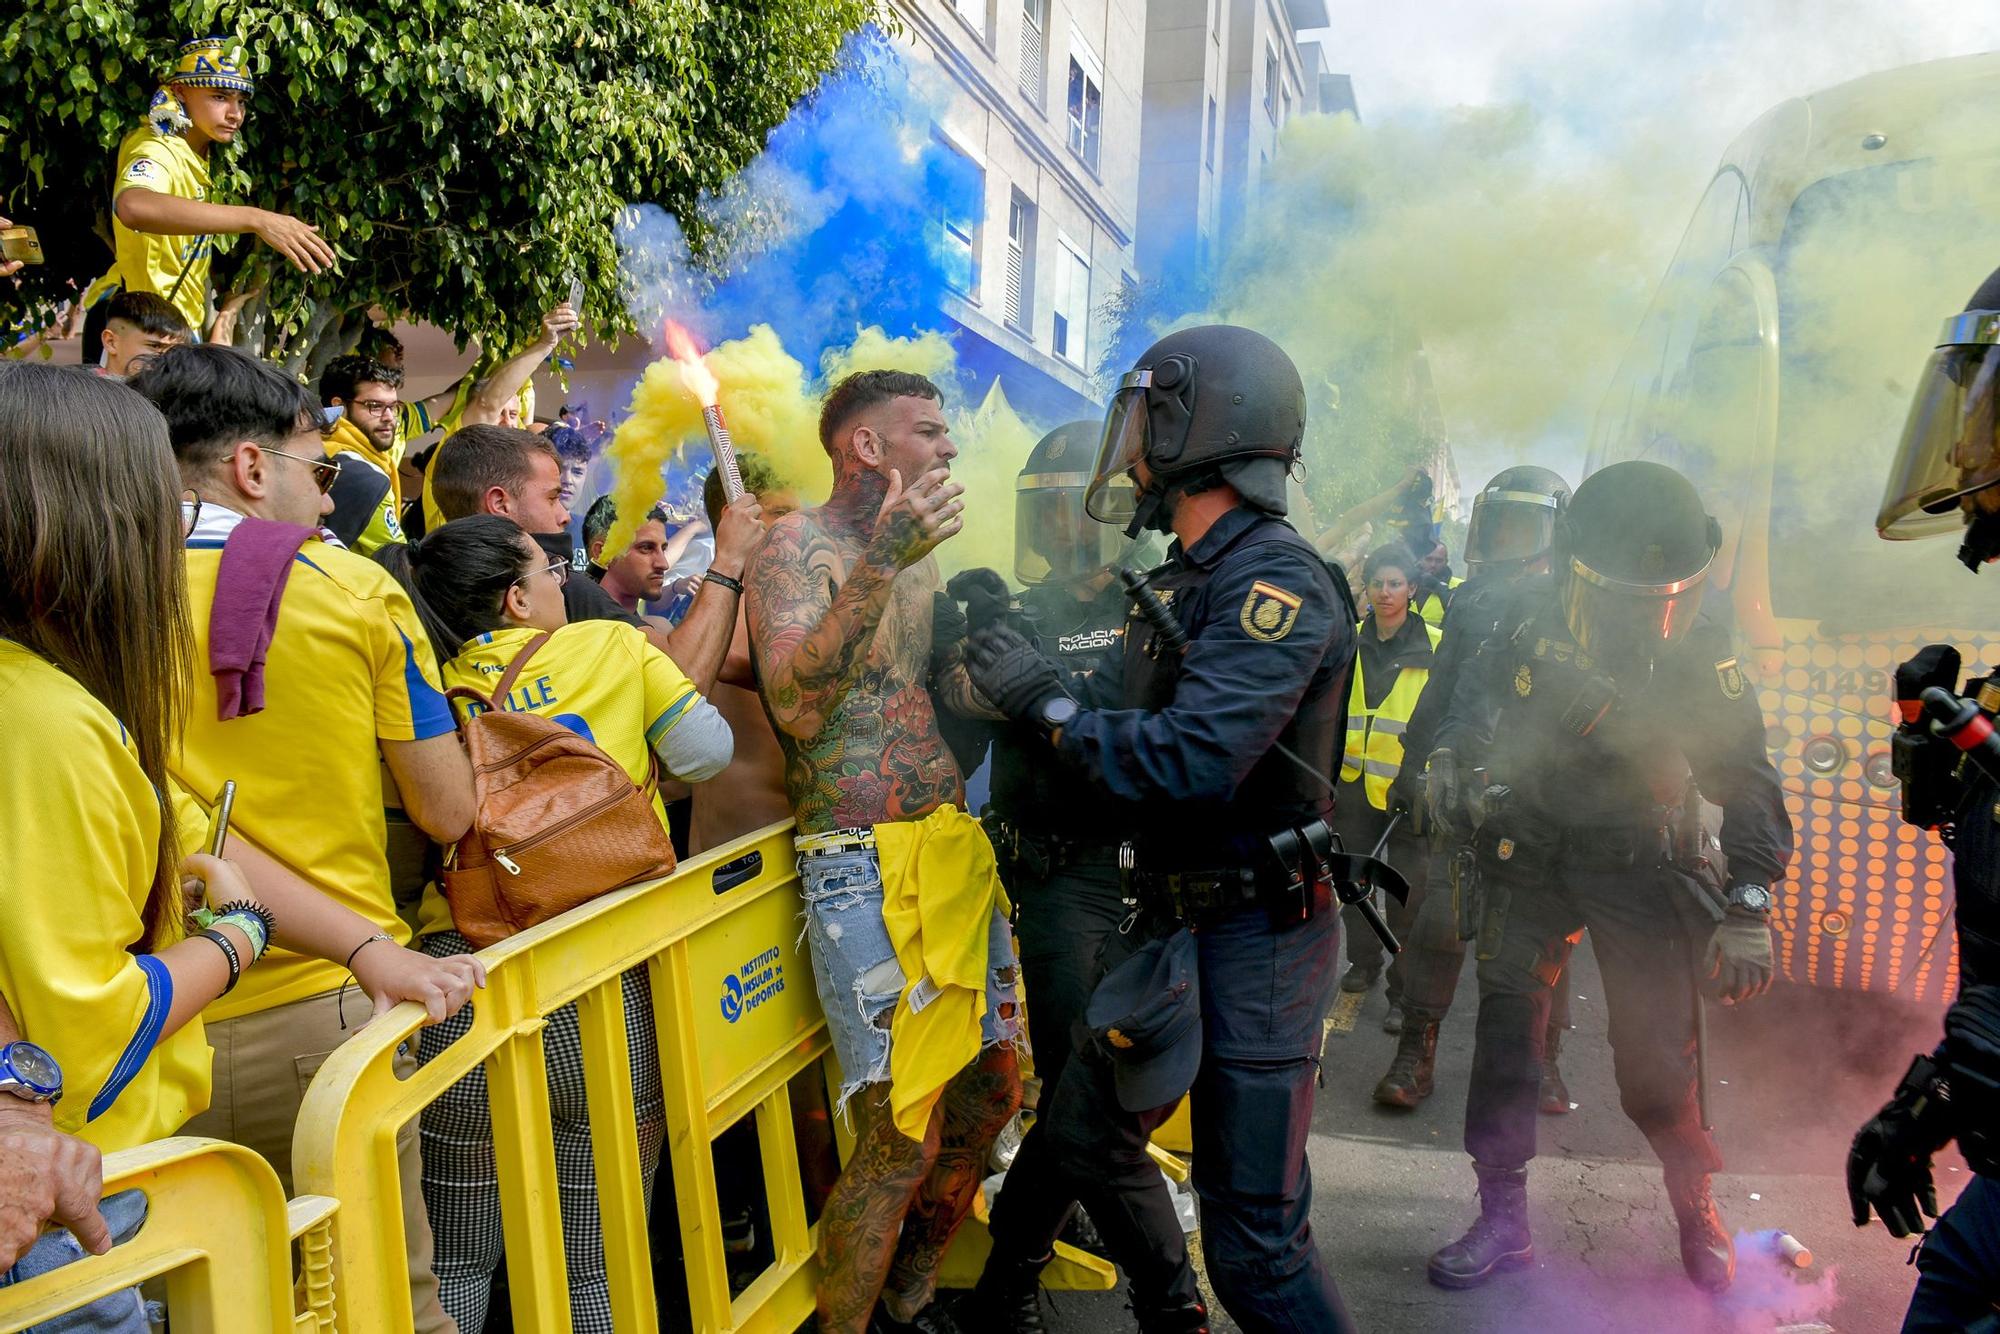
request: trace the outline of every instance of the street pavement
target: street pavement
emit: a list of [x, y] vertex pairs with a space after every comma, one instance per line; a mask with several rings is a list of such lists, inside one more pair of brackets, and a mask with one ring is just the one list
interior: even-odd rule
[[[1379, 984], [1351, 1017], [1336, 1007], [1311, 1142], [1315, 1236], [1362, 1331], [1569, 1332], [1763, 1334], [1792, 1328], [1866, 1334], [1897, 1329], [1915, 1279], [1908, 1250], [1876, 1224], [1857, 1231], [1847, 1212], [1842, 1166], [1848, 1139], [1894, 1087], [1913, 1052], [1935, 1042], [1938, 1014], [1884, 997], [1784, 988], [1740, 1010], [1711, 1006], [1711, 1107], [1728, 1169], [1716, 1179], [1717, 1200], [1739, 1243], [1738, 1283], [1719, 1300], [1697, 1292], [1681, 1274], [1673, 1220], [1650, 1148], [1618, 1108], [1599, 973], [1586, 941], [1577, 951], [1571, 975], [1573, 1024], [1561, 1061], [1576, 1108], [1569, 1116], [1541, 1118], [1541, 1153], [1531, 1170], [1531, 1215], [1537, 1263], [1473, 1291], [1451, 1292], [1429, 1285], [1423, 1268], [1430, 1252], [1455, 1239], [1476, 1214], [1472, 1177], [1461, 1143], [1464, 1092], [1470, 1068], [1475, 1000], [1470, 963], [1440, 1044], [1436, 1095], [1412, 1114], [1377, 1108], [1369, 1093], [1391, 1058], [1396, 1040], [1379, 1029], [1387, 1005]], [[1121, 1295], [1055, 1293], [1047, 1297], [1052, 1328], [1066, 1332], [1132, 1330]], [[1803, 1271], [1781, 1267], [1766, 1238], [1785, 1230], [1812, 1250], [1813, 1264]], [[1962, 1162], [1949, 1150], [1938, 1167], [1941, 1199], [1952, 1198], [1965, 1178]]]

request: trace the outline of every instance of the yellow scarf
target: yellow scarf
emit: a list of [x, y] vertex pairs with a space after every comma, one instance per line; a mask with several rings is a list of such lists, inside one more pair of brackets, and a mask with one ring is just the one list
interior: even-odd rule
[[393, 444], [389, 450], [382, 449], [350, 419], [343, 415], [326, 438], [326, 449], [328, 454], [352, 453], [375, 466], [388, 476], [395, 508], [399, 512], [402, 504], [401, 481], [398, 464], [401, 450]]
[[907, 983], [892, 1017], [891, 1108], [898, 1132], [921, 1143], [944, 1086], [979, 1055], [986, 1004], [989, 929], [994, 929], [994, 913], [1009, 914], [1008, 901], [999, 881], [993, 850], [979, 821], [947, 804], [919, 821], [881, 824], [874, 831], [884, 890], [883, 919]]

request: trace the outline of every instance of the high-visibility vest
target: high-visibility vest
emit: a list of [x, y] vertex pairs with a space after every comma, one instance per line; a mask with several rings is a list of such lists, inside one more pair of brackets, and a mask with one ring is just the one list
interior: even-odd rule
[[[1388, 788], [1399, 772], [1404, 753], [1404, 738], [1410, 718], [1429, 677], [1429, 667], [1402, 667], [1389, 693], [1372, 709], [1367, 706], [1361, 655], [1354, 660], [1347, 733], [1340, 777], [1344, 781], [1362, 779], [1369, 805], [1385, 812], [1388, 808]], [[1423, 626], [1434, 652], [1441, 637], [1440, 629], [1426, 621]], [[1360, 625], [1364, 633], [1373, 633], [1364, 620]]]
[[[1448, 608], [1446, 602], [1434, 592], [1427, 591], [1411, 605], [1411, 609], [1431, 626], [1435, 628], [1441, 627]], [[1449, 579], [1447, 586], [1449, 590], [1455, 590], [1464, 582], [1463, 578], [1454, 576]]]

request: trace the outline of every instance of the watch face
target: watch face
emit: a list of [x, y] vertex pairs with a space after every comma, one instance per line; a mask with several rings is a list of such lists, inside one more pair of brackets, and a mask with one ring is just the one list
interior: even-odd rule
[[1771, 904], [1771, 897], [1768, 890], [1760, 886], [1740, 886], [1735, 896], [1737, 902], [1746, 909], [1759, 912], [1768, 911]]
[[1059, 696], [1044, 706], [1043, 717], [1050, 727], [1065, 727], [1078, 713], [1079, 707], [1073, 699]]
[[27, 1042], [17, 1042], [6, 1047], [6, 1054], [16, 1074], [24, 1081], [42, 1091], [52, 1091], [60, 1087], [62, 1081], [59, 1066], [43, 1048]]

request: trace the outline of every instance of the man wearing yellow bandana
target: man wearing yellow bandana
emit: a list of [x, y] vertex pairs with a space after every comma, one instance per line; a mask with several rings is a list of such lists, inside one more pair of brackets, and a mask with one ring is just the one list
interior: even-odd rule
[[105, 315], [103, 302], [118, 289], [152, 292], [168, 299], [197, 331], [205, 326], [211, 253], [217, 236], [254, 233], [303, 272], [318, 274], [333, 265], [334, 252], [312, 226], [288, 215], [251, 207], [209, 203], [211, 150], [232, 144], [246, 120], [254, 82], [233, 42], [206, 36], [182, 44], [174, 67], [153, 99], [145, 124], [129, 133], [121, 143], [112, 197], [115, 264], [85, 293], [84, 363], [95, 364]]
[[959, 713], [991, 712], [973, 697], [959, 644], [933, 655], [931, 626], [941, 583], [930, 551], [962, 526], [961, 486], [949, 481], [952, 445], [936, 387], [918, 374], [871, 370], [843, 379], [822, 407], [821, 440], [833, 460], [836, 486], [824, 505], [780, 518], [744, 575], [751, 652], [764, 703], [784, 752], [815, 979], [843, 1075], [840, 1104], [853, 1121], [856, 1145], [820, 1217], [818, 1329], [829, 1334], [953, 1328], [933, 1302], [940, 1261], [978, 1192], [990, 1144], [1018, 1106], [1016, 967], [991, 845], [964, 808], [964, 780], [938, 728], [932, 691]]

